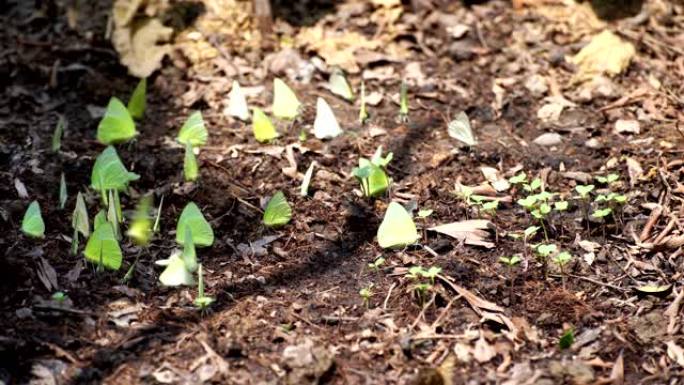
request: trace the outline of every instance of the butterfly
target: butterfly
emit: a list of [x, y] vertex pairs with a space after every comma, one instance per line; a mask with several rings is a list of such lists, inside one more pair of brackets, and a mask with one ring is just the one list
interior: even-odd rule
[[473, 146], [477, 145], [477, 141], [473, 134], [469, 119], [465, 112], [460, 112], [455, 119], [451, 121], [448, 125], [448, 132], [449, 136], [458, 140], [462, 142], [468, 146]]
[[257, 141], [262, 142], [267, 142], [272, 140], [278, 137], [279, 135], [270, 119], [268, 117], [261, 109], [255, 107], [253, 110], [252, 123], [253, 129], [253, 133]]
[[301, 104], [293, 91], [279, 78], [274, 78], [274, 96], [272, 110], [273, 115], [279, 118], [288, 119], [293, 119], [298, 115]]
[[263, 222], [266, 226], [273, 227], [281, 226], [287, 224], [291, 220], [292, 214], [291, 208], [282, 191], [277, 191], [269, 201], [263, 215]]
[[343, 132], [330, 106], [323, 98], [319, 97], [317, 100], [316, 116], [313, 127], [313, 132], [316, 138], [321, 139], [327, 139], [337, 137]]
[[395, 202], [391, 202], [386, 210], [385, 215], [377, 233], [378, 242], [382, 248], [400, 248], [414, 243], [418, 241], [419, 237], [415, 224], [412, 218], [402, 205]]

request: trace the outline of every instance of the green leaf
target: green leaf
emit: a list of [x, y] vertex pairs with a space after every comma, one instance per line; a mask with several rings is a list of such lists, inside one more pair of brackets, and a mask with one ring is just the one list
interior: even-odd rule
[[554, 203], [554, 209], [557, 211], [564, 211], [568, 209], [568, 202], [566, 201], [559, 201]]
[[253, 133], [256, 140], [261, 143], [268, 142], [278, 137], [279, 135], [270, 119], [266, 115], [261, 109], [255, 107], [253, 110], [252, 123], [253, 129]]
[[382, 154], [383, 147], [379, 145], [374, 154], [370, 160], [370, 162], [380, 167], [386, 167], [390, 162], [393, 158], [393, 153], [389, 152], [383, 159]]
[[559, 341], [559, 345], [560, 349], [567, 349], [571, 347], [571, 346], [574, 342], [574, 330], [571, 328], [564, 332]]
[[422, 209], [418, 211], [417, 216], [420, 218], [426, 218], [430, 216], [434, 211], [431, 209]]
[[595, 218], [602, 218], [607, 216], [611, 214], [612, 210], [611, 208], [604, 208], [602, 209], [598, 209], [593, 212], [592, 212], [591, 216]]
[[594, 185], [576, 185], [575, 189], [580, 196], [585, 199], [591, 191], [593, 191], [595, 187]]
[[198, 265], [195, 246], [193, 241], [192, 234], [190, 227], [186, 226], [185, 230], [184, 245], [182, 256], [184, 262], [188, 271], [193, 272], [197, 271]]
[[313, 175], [314, 168], [317, 162], [313, 161], [310, 165], [305, 174], [302, 183], [300, 187], [300, 195], [303, 196], [307, 196], [310, 183]]
[[301, 104], [293, 91], [279, 78], [275, 78], [273, 87], [274, 96], [272, 110], [273, 115], [279, 118], [288, 119], [293, 119], [298, 115]]
[[178, 142], [184, 145], [190, 144], [193, 147], [200, 147], [205, 145], [208, 139], [208, 133], [202, 115], [200, 111], [196, 111], [190, 115], [181, 128], [177, 137]]
[[90, 227], [88, 214], [86, 204], [81, 192], [78, 192], [76, 200], [75, 208], [72, 214], [72, 228], [77, 231], [81, 233], [85, 238], [89, 237], [90, 233]]
[[127, 108], [130, 114], [133, 118], [138, 120], [143, 118], [146, 107], [146, 93], [147, 79], [142, 77], [137, 85], [132, 94], [130, 98], [128, 103]]
[[378, 243], [383, 248], [399, 248], [413, 244], [418, 241], [420, 237], [416, 229], [415, 223], [409, 214], [401, 204], [395, 202], [391, 202], [386, 211], [377, 233]]
[[484, 211], [493, 212], [497, 210], [499, 202], [498, 200], [494, 200], [492, 201], [486, 202], [482, 204], [482, 208]]
[[134, 181], [139, 179], [139, 175], [127, 171], [113, 146], [108, 146], [97, 158], [91, 174], [91, 188], [102, 193], [107, 190], [114, 189], [121, 191], [126, 189], [129, 182]]
[[560, 266], [563, 266], [570, 262], [572, 258], [572, 256], [569, 252], [565, 251], [559, 253], [553, 258], [554, 262]]
[[104, 116], [98, 125], [97, 134], [97, 140], [106, 145], [126, 142], [134, 138], [138, 133], [135, 127], [135, 123], [128, 110], [118, 98], [112, 97], [109, 102]]
[[178, 221], [176, 231], [176, 242], [182, 245], [184, 244], [185, 228], [189, 227], [192, 233], [192, 238], [196, 246], [204, 247], [205, 246], [211, 246], [214, 241], [214, 234], [210, 225], [206, 220], [198, 207], [195, 203], [190, 202], [185, 207]]
[[190, 143], [186, 143], [184, 159], [184, 179], [189, 182], [197, 180], [199, 176], [199, 168], [198, 163], [191, 144]]
[[42, 217], [40, 207], [38, 201], [33, 201], [28, 207], [23, 218], [22, 223], [21, 229], [23, 233], [30, 237], [37, 238], [44, 238], [45, 229], [45, 225]]
[[516, 256], [506, 257], [503, 256], [499, 258], [500, 262], [511, 267], [517, 265], [522, 260], [519, 256], [515, 255]]
[[157, 265], [166, 266], [166, 269], [161, 274], [159, 278], [160, 282], [165, 286], [179, 286], [183, 285], [188, 286], [194, 285], [195, 281], [192, 272], [188, 271], [180, 251], [176, 250], [168, 259], [163, 260], [159, 260], [155, 262]]
[[285, 194], [281, 191], [277, 191], [269, 201], [264, 212], [263, 218], [263, 222], [266, 226], [273, 227], [281, 226], [287, 224], [291, 219], [292, 215], [292, 211], [290, 206], [286, 199]]
[[122, 261], [122, 253], [111, 223], [107, 222], [97, 226], [87, 243], [84, 253], [87, 260], [97, 265], [113, 270], [117, 270], [121, 267]]
[[541, 256], [543, 257], [547, 257], [553, 253], [557, 250], [557, 246], [554, 244], [541, 244], [536, 247], [536, 249], [537, 253]]
[[149, 244], [152, 234], [152, 221], [150, 216], [150, 212], [152, 204], [152, 195], [146, 195], [138, 202], [132, 222], [126, 234], [132, 239], [134, 243], [141, 246], [145, 246]]
[[60, 181], [59, 196], [59, 208], [63, 210], [66, 203], [68, 195], [67, 194], [67, 187], [65, 179], [65, 174], [61, 173]]
[[535, 234], [540, 228], [539, 226], [530, 226], [524, 230], [524, 236], [526, 239]]
[[51, 147], [53, 152], [58, 152], [61, 147], [61, 142], [66, 122], [63, 116], [60, 115], [52, 137], [52, 145]]
[[525, 183], [527, 181], [527, 177], [525, 173], [526, 172], [521, 172], [516, 175], [512, 177], [509, 178], [509, 183], [513, 184], [513, 185]]

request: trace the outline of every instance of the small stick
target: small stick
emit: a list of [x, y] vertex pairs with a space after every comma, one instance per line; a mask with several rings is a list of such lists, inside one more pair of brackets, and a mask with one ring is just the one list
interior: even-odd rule
[[396, 282], [393, 282], [388, 291], [387, 295], [383, 303], [383, 311], [387, 309], [387, 305], [392, 291], [396, 285]]
[[652, 210], [648, 220], [639, 236], [639, 241], [643, 242], [650, 237], [652, 229], [662, 214], [663, 208], [660, 204]]

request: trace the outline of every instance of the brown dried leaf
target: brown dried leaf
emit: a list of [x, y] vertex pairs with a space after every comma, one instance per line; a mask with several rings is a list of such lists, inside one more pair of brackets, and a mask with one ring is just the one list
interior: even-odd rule
[[486, 241], [490, 234], [489, 230], [496, 231], [494, 224], [491, 221], [478, 219], [480, 220], [467, 220], [440, 225], [427, 229], [430, 231], [438, 232], [444, 234], [460, 241], [464, 241], [466, 245], [481, 246], [487, 248], [491, 248], [495, 247], [495, 243]]

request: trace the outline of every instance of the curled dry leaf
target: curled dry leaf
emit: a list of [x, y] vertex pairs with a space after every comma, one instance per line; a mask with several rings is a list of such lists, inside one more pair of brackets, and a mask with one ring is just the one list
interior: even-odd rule
[[486, 241], [490, 234], [489, 230], [496, 231], [494, 224], [491, 221], [479, 219], [477, 220], [467, 220], [439, 225], [430, 228], [427, 230], [438, 232], [444, 234], [460, 241], [464, 241], [466, 245], [479, 246], [487, 248], [492, 248], [495, 246], [493, 242]]
[[568, 60], [579, 68], [576, 76], [578, 80], [588, 80], [596, 76], [605, 74], [609, 76], [614, 76], [623, 72], [627, 67], [636, 53], [635, 47], [629, 42], [624, 41], [618, 36], [609, 30], [606, 30], [593, 37], [589, 44], [582, 48], [578, 54]]

